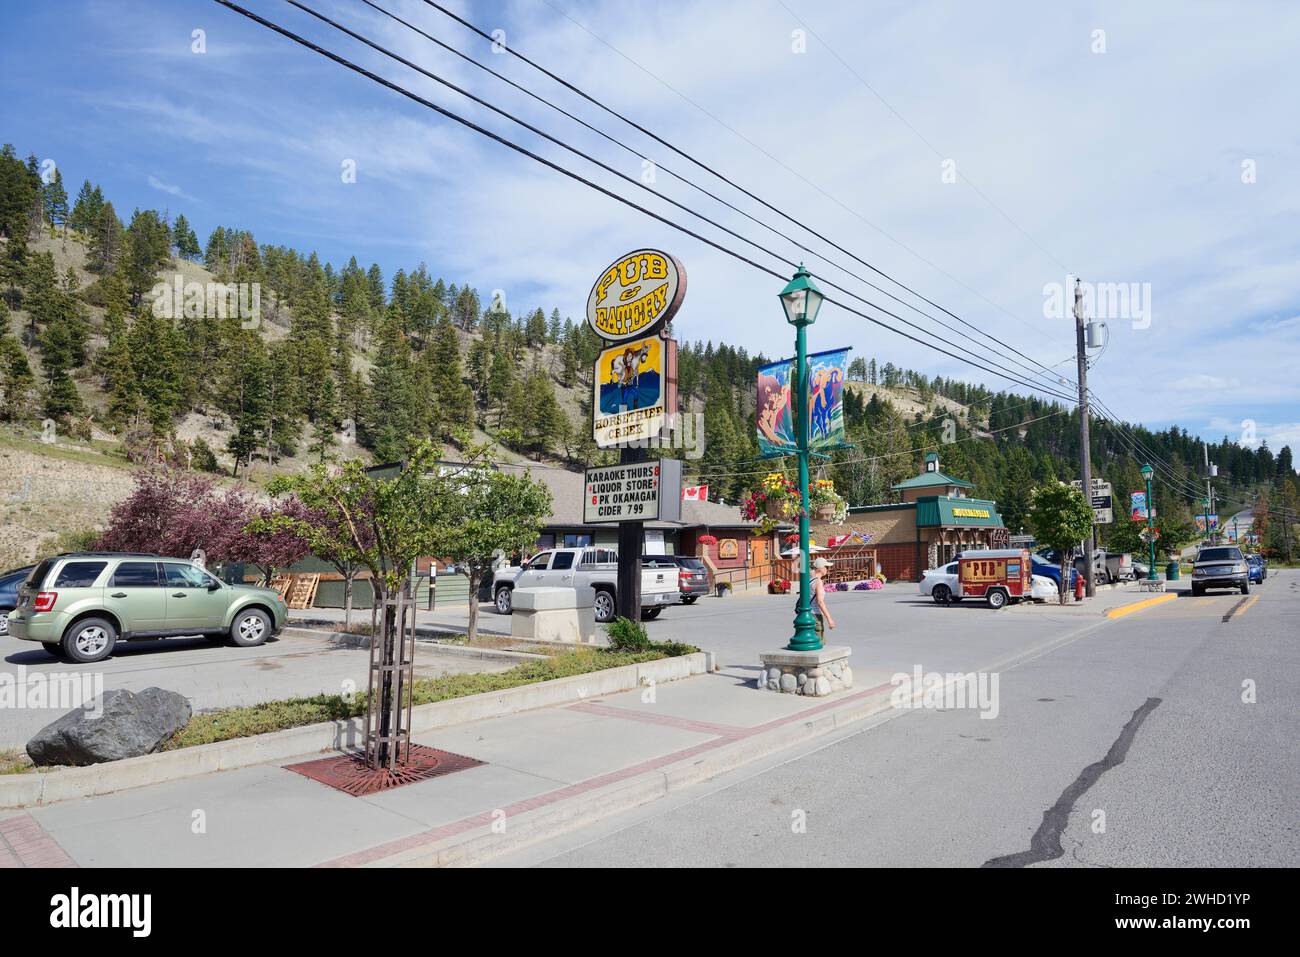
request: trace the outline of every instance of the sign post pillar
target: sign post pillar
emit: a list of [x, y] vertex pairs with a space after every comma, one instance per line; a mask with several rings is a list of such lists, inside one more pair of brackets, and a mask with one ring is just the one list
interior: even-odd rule
[[[618, 525], [617, 611], [618, 615], [633, 621], [640, 621], [641, 597], [641, 554], [643, 547], [643, 521], [621, 521]], [[640, 448], [622, 448], [620, 452], [620, 464], [637, 464], [646, 461], [645, 450]]]

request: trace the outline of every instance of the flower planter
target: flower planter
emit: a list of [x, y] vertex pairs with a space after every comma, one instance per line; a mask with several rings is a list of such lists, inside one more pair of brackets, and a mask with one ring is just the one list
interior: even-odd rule
[[816, 516], [819, 521], [825, 522], [829, 522], [833, 521], [836, 513], [836, 508], [834, 504], [830, 503], [826, 503], [818, 507], [816, 511]]

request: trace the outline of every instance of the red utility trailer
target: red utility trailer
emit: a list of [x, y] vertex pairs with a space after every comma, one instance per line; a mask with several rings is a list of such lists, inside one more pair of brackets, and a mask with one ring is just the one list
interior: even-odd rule
[[959, 556], [958, 586], [962, 597], [984, 598], [988, 605], [996, 611], [1007, 604], [1031, 597], [1032, 575], [1029, 551], [1021, 549], [966, 550]]

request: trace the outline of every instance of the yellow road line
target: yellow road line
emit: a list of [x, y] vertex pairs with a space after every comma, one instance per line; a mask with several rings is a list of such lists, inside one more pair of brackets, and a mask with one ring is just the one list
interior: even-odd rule
[[1130, 604], [1111, 609], [1105, 614], [1109, 618], [1118, 618], [1149, 607], [1167, 602], [1178, 598], [1178, 593], [1167, 593]]

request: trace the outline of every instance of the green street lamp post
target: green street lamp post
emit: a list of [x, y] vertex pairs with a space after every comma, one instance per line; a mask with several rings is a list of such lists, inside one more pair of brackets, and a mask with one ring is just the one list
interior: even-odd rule
[[788, 322], [796, 327], [796, 370], [793, 390], [801, 503], [800, 526], [800, 558], [801, 564], [799, 598], [794, 623], [795, 632], [786, 648], [792, 651], [816, 651], [822, 648], [811, 606], [810, 530], [809, 519], [809, 419], [807, 405], [807, 360], [806, 327], [814, 323], [824, 297], [803, 264], [779, 295]]
[[1145, 481], [1146, 494], [1147, 527], [1149, 543], [1149, 563], [1148, 580], [1153, 581], [1157, 580], [1155, 537], [1153, 525], [1152, 479], [1154, 472], [1153, 466], [1145, 464], [1140, 471]]

